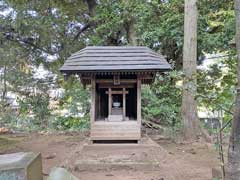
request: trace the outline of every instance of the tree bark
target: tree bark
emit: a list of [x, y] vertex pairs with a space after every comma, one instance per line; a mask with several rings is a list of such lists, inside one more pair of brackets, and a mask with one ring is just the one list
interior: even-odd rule
[[136, 46], [137, 44], [136, 30], [135, 27], [135, 21], [133, 18], [128, 22], [127, 22], [125, 27], [126, 31], [127, 39], [129, 44], [133, 46]]
[[89, 14], [92, 18], [93, 17], [95, 16], [97, 3], [96, 0], [86, 0], [88, 7]]
[[2, 74], [3, 78], [3, 85], [2, 98], [3, 103], [4, 102], [6, 98], [7, 90], [7, 80], [6, 79], [7, 67], [5, 63], [3, 70], [3, 76]]
[[197, 18], [198, 14], [197, 7], [197, 0], [185, 0], [185, 6], [184, 29], [184, 37], [183, 60], [183, 67], [184, 79], [183, 83], [182, 106], [182, 112], [183, 128], [183, 132], [184, 140], [195, 140], [200, 132], [200, 125], [198, 120], [197, 111], [197, 104], [195, 99], [196, 91], [196, 72], [197, 50]]
[[233, 118], [232, 127], [229, 143], [228, 156], [228, 172], [227, 179], [230, 180], [239, 180], [240, 176], [240, 0], [235, 0], [235, 6], [236, 26], [236, 40], [237, 60], [237, 82], [238, 80], [237, 87], [237, 92], [235, 102], [235, 106]]
[[[137, 42], [136, 27], [135, 28], [136, 22], [136, 18], [133, 13], [132, 15], [131, 12], [129, 12], [124, 15], [129, 18], [125, 19], [124, 28], [126, 32], [126, 38], [129, 45], [133, 46], [137, 46]], [[125, 7], [133, 7], [133, 2], [130, 0], [124, 0], [123, 2]]]

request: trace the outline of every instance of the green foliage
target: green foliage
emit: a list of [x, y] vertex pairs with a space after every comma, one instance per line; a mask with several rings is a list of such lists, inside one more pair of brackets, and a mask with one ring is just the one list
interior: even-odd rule
[[233, 0], [224, 0], [220, 1], [216, 0], [211, 0], [210, 2], [206, 0], [202, 0], [200, 1], [199, 2], [199, 11], [200, 15], [199, 20], [199, 33], [198, 42], [200, 47], [198, 47], [200, 51], [199, 52], [211, 53], [215, 53], [227, 51], [231, 51], [232, 47], [228, 43], [234, 38], [235, 32], [235, 23], [234, 8], [234, 4]]
[[182, 55], [183, 41], [183, 26], [184, 8], [184, 4], [182, 0], [176, 0], [165, 2], [160, 2], [156, 0], [142, 5], [141, 15], [139, 13], [139, 20], [137, 26], [139, 37], [139, 44], [147, 45], [153, 49], [158, 50], [163, 54], [166, 55], [167, 59], [174, 64], [175, 64], [178, 69], [181, 68]]
[[61, 100], [60, 98], [60, 108], [64, 108], [69, 110], [69, 116], [77, 116], [78, 114], [82, 114], [82, 116], [86, 116], [89, 114], [90, 110], [90, 96], [89, 91], [84, 89], [79, 79], [73, 76], [72, 76], [67, 80], [69, 81], [64, 82], [63, 86], [66, 91], [65, 90], [64, 96]]
[[[136, 32], [137, 44], [147, 46], [166, 55], [167, 59], [174, 64], [177, 69], [181, 69], [182, 65], [183, 34], [184, 14], [184, 0], [158, 1], [159, 0], [146, 1], [141, 0], [127, 1], [117, 1], [105, 0], [98, 4], [95, 19], [98, 23], [96, 29], [96, 34], [90, 35], [90, 44], [107, 45], [121, 45], [129, 43], [128, 34], [129, 26], [134, 23], [134, 29]], [[221, 1], [213, 0], [210, 2], [206, 0], [202, 0], [198, 2], [199, 15], [198, 26], [198, 51], [199, 63], [204, 59], [206, 53], [216, 53], [228, 51], [233, 48], [228, 43], [234, 38], [235, 30], [235, 21], [233, 4], [233, 0], [227, 1], [225, 0]]]
[[[78, 39], [76, 36], [82, 23], [88, 22], [89, 18], [85, 16], [88, 12], [87, 4], [81, 1], [74, 2], [75, 8], [73, 8], [73, 3], [66, 1], [62, 2], [52, 1], [17, 1], [7, 0], [0, 3], [0, 8], [4, 13], [0, 15], [0, 21], [1, 25], [0, 32], [0, 71], [4, 66], [7, 71], [0, 75], [1, 81], [0, 89], [1, 98], [0, 102], [1, 106], [1, 114], [0, 118], [1, 122], [7, 122], [15, 127], [27, 127], [27, 123], [30, 126], [39, 126], [44, 127], [48, 125], [49, 118], [51, 118], [52, 110], [49, 106], [49, 102], [54, 100], [50, 100], [47, 94], [49, 88], [54, 84], [56, 89], [62, 86], [59, 80], [49, 79], [36, 79], [34, 76], [33, 68], [37, 68], [41, 63], [45, 69], [53, 73], [59, 74], [59, 68], [62, 64], [65, 58], [69, 56], [73, 52], [85, 46], [85, 38]], [[5, 95], [9, 92], [16, 95], [20, 104], [20, 111], [15, 113], [10, 104], [5, 103], [9, 101]], [[75, 103], [72, 103], [71, 110], [73, 112]], [[37, 95], [32, 94], [33, 89], [37, 91]], [[6, 87], [1, 84], [6, 81]], [[80, 99], [73, 97], [74, 101]], [[84, 108], [86, 107], [84, 103]]]
[[[77, 78], [71, 77], [67, 82], [63, 82], [63, 78], [59, 72], [59, 68], [70, 54], [88, 45], [130, 45], [130, 27], [132, 27], [137, 40], [137, 45], [147, 46], [165, 55], [168, 61], [172, 63], [173, 67], [178, 70], [182, 68], [183, 30], [184, 18], [184, 0], [163, 1], [155, 0], [148, 1], [142, 0], [105, 0], [97, 1], [96, 9], [89, 4], [90, 1], [53, 1], [45, 0], [37, 1], [33, 0], [25, 1], [3, 0], [0, 5], [0, 9], [6, 13], [0, 14], [0, 70], [5, 69], [4, 73], [0, 75], [1, 80], [0, 89], [1, 93], [0, 108], [0, 124], [10, 124], [23, 127], [36, 126], [50, 126], [65, 129], [73, 127], [87, 127], [90, 107], [89, 100], [89, 93], [81, 85]], [[235, 29], [235, 22], [233, 0], [199, 0], [198, 5], [199, 12], [198, 31], [198, 61], [204, 60], [205, 54], [235, 54], [229, 42], [234, 39]], [[175, 71], [157, 76], [153, 86], [143, 88], [143, 116], [146, 120], [153, 121], [168, 126], [177, 126], [180, 121], [181, 89], [177, 85], [182, 79], [181, 72]], [[232, 55], [229, 59], [225, 59], [214, 65], [207, 70], [199, 71], [198, 78], [198, 93], [197, 98], [199, 106], [214, 110], [221, 108], [230, 109], [235, 95], [234, 88], [236, 81], [236, 59]], [[55, 100], [59, 104], [53, 108], [49, 105], [53, 100], [48, 97], [47, 92], [53, 86], [57, 88], [65, 88], [64, 97]], [[35, 79], [34, 71], [41, 63], [45, 69], [57, 76], [53, 79]], [[7, 101], [6, 92], [16, 93], [20, 104], [20, 112], [15, 112]], [[230, 119], [231, 115], [225, 114], [225, 119]], [[31, 92], [36, 88], [37, 94]]]
[[[50, 121], [51, 125], [50, 126], [55, 129], [63, 130], [70, 129], [85, 129], [89, 128], [90, 120], [89, 121], [90, 101], [89, 92], [83, 88], [84, 87], [80, 84], [80, 80], [76, 77], [74, 76], [70, 76], [72, 77], [69, 77], [68, 81], [63, 82], [63, 86], [65, 90], [64, 96], [60, 99], [59, 104], [59, 108], [55, 109], [54, 118]], [[63, 115], [64, 110], [68, 110]]]
[[166, 73], [162, 75], [157, 76], [155, 81], [153, 85], [151, 87], [147, 86], [144, 87], [142, 93], [142, 107], [143, 117], [144, 119], [153, 121], [158, 123], [159, 124], [172, 127], [177, 126], [180, 122], [180, 117], [181, 95], [181, 88], [177, 87], [176, 82], [177, 82], [182, 79], [181, 78], [181, 74], [176, 71], [171, 71], [173, 72]]
[[49, 99], [48, 95], [40, 94], [36, 94], [38, 95], [34, 95], [24, 98], [23, 100], [19, 100], [20, 106], [20, 113], [23, 114], [32, 114], [35, 120], [35, 124], [39, 125], [42, 127], [47, 127], [48, 120], [47, 120], [50, 115], [49, 104]]
[[81, 117], [76, 117], [68, 116], [70, 117], [57, 116], [53, 121], [52, 119], [51, 126], [52, 128], [58, 130], [78, 130], [89, 129], [90, 125], [89, 117], [87, 116], [80, 118]]
[[199, 71], [198, 76], [198, 94], [196, 97], [199, 103], [199, 106], [205, 107], [206, 108], [210, 111], [215, 111], [222, 110], [226, 112], [224, 116], [225, 120], [228, 120], [232, 118], [231, 112], [234, 104], [233, 104], [235, 96], [236, 76], [236, 59], [234, 56], [230, 56], [227, 58], [219, 59], [218, 63], [211, 65], [208, 70], [203, 70]]

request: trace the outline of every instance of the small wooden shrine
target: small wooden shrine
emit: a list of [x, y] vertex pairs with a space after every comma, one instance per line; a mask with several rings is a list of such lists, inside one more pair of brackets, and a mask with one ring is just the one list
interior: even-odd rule
[[164, 57], [154, 52], [150, 49], [146, 47], [120, 46], [112, 47], [114, 46], [90, 46], [92, 47], [87, 47], [71, 55], [65, 62], [60, 71], [66, 75], [78, 74], [84, 86], [91, 85], [91, 112], [90, 116], [91, 122], [91, 130], [90, 137], [92, 141], [103, 140], [139, 140], [141, 137], [141, 88], [142, 84], [151, 84], [154, 80], [156, 73], [166, 71], [172, 69], [164, 58]]

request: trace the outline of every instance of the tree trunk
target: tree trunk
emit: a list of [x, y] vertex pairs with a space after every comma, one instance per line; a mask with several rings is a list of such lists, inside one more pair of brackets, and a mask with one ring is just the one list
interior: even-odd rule
[[2, 99], [3, 103], [4, 102], [6, 97], [7, 91], [6, 77], [7, 69], [6, 65], [5, 63], [3, 70], [3, 84]]
[[[131, 12], [129, 12], [124, 15], [127, 17], [128, 17], [125, 22], [124, 28], [126, 32], [126, 36], [128, 44], [132, 46], [137, 46], [137, 42], [136, 27], [135, 28], [136, 22], [136, 18], [133, 13], [132, 15]], [[130, 0], [124, 0], [123, 2], [125, 7], [129, 7], [127, 6], [133, 7], [133, 2]]]
[[197, 0], [185, 0], [185, 6], [184, 29], [184, 37], [183, 60], [183, 67], [184, 79], [183, 83], [182, 106], [182, 110], [183, 130], [184, 140], [195, 140], [200, 132], [200, 127], [197, 114], [197, 105], [195, 100], [196, 90], [196, 71], [197, 49], [197, 18], [198, 14], [197, 9]]
[[228, 157], [228, 175], [227, 179], [230, 180], [239, 180], [240, 176], [240, 0], [235, 0], [235, 6], [236, 26], [236, 40], [237, 60], [238, 64], [237, 69], [237, 82], [238, 80], [237, 89], [236, 102], [234, 111], [232, 127], [229, 144]]
[[97, 3], [96, 4], [96, 0], [89, 0], [85, 1], [87, 2], [89, 14], [92, 18], [95, 16]]
[[126, 28], [126, 33], [128, 42], [130, 45], [135, 46], [137, 45], [137, 40], [135, 26], [135, 20], [132, 18], [127, 24], [126, 22], [125, 30]]

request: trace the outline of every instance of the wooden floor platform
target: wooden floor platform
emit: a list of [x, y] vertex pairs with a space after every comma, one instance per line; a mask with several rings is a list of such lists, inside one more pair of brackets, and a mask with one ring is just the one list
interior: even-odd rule
[[118, 122], [100, 121], [95, 121], [91, 126], [90, 140], [139, 140], [141, 137], [141, 131], [140, 124], [136, 121], [124, 121]]

